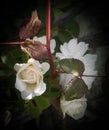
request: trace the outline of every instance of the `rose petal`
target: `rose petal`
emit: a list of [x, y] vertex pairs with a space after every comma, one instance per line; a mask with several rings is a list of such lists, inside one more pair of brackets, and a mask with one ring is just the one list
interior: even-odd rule
[[48, 70], [49, 70], [50, 66], [47, 62], [45, 62], [41, 64], [41, 70], [44, 75]]
[[74, 78], [75, 77], [71, 74], [60, 74], [60, 81], [59, 82], [61, 86], [62, 84], [63, 88], [65, 88], [65, 87], [70, 80]]
[[57, 57], [61, 59], [67, 58], [61, 53], [56, 53], [56, 57]]
[[15, 84], [16, 89], [17, 89], [21, 92], [25, 90], [26, 88], [25, 82], [24, 84], [18, 76], [17, 76]]
[[19, 64], [17, 62], [14, 66], [14, 69], [17, 71], [21, 70], [19, 69], [21, 68], [26, 65], [24, 64]]
[[29, 100], [33, 98], [31, 97], [33, 97], [31, 92], [27, 91], [22, 91], [21, 95], [23, 99], [28, 99]]
[[64, 56], [67, 57], [69, 56], [69, 52], [68, 48], [67, 43], [64, 43], [64, 47], [62, 44], [60, 47], [60, 49]]
[[56, 43], [54, 39], [53, 39], [51, 40], [50, 41], [50, 45], [51, 53], [54, 53], [54, 50], [56, 46]]
[[46, 36], [39, 37], [35, 36], [33, 39], [33, 41], [38, 41], [42, 43], [42, 44], [46, 44]]
[[73, 100], [71, 101], [67, 101], [64, 99], [62, 99], [60, 100], [61, 106], [62, 111], [65, 117], [65, 112], [67, 114], [76, 120], [83, 117], [84, 114], [87, 106], [87, 102], [85, 101], [87, 101], [85, 97], [81, 97], [83, 98]]
[[36, 96], [40, 96], [42, 94], [46, 91], [46, 84], [43, 82], [42, 82], [35, 88], [34, 92]]

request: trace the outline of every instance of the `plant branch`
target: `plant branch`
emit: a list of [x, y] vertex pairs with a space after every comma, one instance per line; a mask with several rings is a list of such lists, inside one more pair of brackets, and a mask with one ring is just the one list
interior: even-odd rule
[[50, 73], [52, 73], [52, 77], [54, 77], [55, 69], [53, 59], [50, 48], [50, 43], [51, 29], [51, 16], [50, 18], [51, 13], [50, 10], [51, 12], [50, 7], [50, 0], [47, 1], [47, 6], [46, 19], [46, 31], [47, 41], [46, 45], [47, 43], [46, 47], [47, 45], [48, 54], [51, 68], [52, 72]]

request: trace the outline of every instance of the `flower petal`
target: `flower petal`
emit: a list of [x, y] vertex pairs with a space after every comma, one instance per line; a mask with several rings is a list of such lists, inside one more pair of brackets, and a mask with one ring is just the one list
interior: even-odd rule
[[50, 45], [51, 53], [54, 53], [54, 50], [56, 46], [56, 42], [53, 38], [51, 41], [50, 39]]
[[38, 41], [42, 43], [42, 44], [46, 44], [46, 36], [39, 37], [35, 36], [33, 39], [34, 41]]
[[61, 59], [67, 58], [61, 53], [56, 53], [56, 57], [57, 57]]
[[19, 69], [21, 68], [26, 65], [24, 64], [19, 64], [17, 62], [14, 66], [14, 69], [17, 71], [21, 70]]
[[88, 49], [88, 44], [85, 44], [84, 42], [80, 42], [77, 44], [76, 51], [80, 53], [76, 53], [79, 54], [75, 56], [78, 56], [76, 58], [83, 56]]
[[15, 84], [15, 88], [19, 90], [21, 92], [25, 90], [26, 88], [25, 82], [24, 84], [21, 80], [21, 78], [20, 80], [18, 76], [17, 76]]
[[60, 100], [62, 112], [64, 113], [65, 116], [65, 112], [67, 114], [76, 120], [83, 117], [87, 106], [87, 102], [85, 101], [87, 101], [85, 97], [81, 97], [83, 98], [73, 100], [71, 101], [67, 101], [64, 99], [62, 99]]
[[69, 52], [68, 48], [67, 43], [64, 43], [64, 45], [62, 45], [61, 44], [60, 49], [62, 53], [65, 57], [65, 58], [69, 56]]
[[42, 82], [35, 88], [34, 92], [36, 96], [40, 96], [42, 94], [46, 91], [46, 84], [43, 82]]
[[31, 92], [27, 91], [22, 91], [21, 95], [23, 99], [29, 100], [33, 98], [31, 97], [33, 97]]
[[74, 76], [71, 74], [60, 74], [60, 81], [59, 82], [61, 86], [62, 84], [63, 88], [65, 88], [65, 87], [72, 78], [73, 80]]
[[47, 62], [45, 62], [41, 64], [41, 70], [44, 75], [48, 70], [49, 70], [50, 66]]

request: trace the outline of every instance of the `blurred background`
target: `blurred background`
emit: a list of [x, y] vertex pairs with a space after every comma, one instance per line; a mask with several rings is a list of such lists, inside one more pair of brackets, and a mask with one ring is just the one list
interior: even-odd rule
[[[19, 45], [6, 45], [0, 44], [0, 57], [1, 55], [0, 64], [0, 129], [6, 130], [11, 129], [22, 130], [29, 129], [34, 130], [47, 129], [58, 130], [56, 129], [63, 130], [67, 130], [67, 129], [71, 130], [75, 129], [76, 130], [85, 129], [92, 130], [98, 129], [102, 127], [104, 129], [108, 129], [109, 127], [108, 119], [109, 115], [109, 81], [108, 83], [109, 77], [109, 52], [108, 54], [109, 46], [109, 13], [108, 15], [109, 8], [106, 0], [102, 1], [96, 0], [97, 1], [91, 0], [65, 0], [61, 1], [55, 0], [51, 0], [51, 20], [52, 24], [51, 31], [51, 36], [57, 40], [57, 51], [60, 44], [74, 37], [77, 37], [80, 41], [84, 41], [89, 44], [95, 54], [96, 52], [98, 56], [96, 66], [99, 75], [106, 75], [106, 77], [97, 77], [91, 89], [87, 94], [88, 102], [87, 109], [85, 115], [82, 119], [75, 120], [68, 116], [64, 120], [54, 107], [50, 106], [48, 109], [44, 110], [40, 116], [40, 119], [36, 123], [35, 112], [31, 114], [25, 111], [24, 102], [21, 98], [17, 96], [18, 92], [14, 88], [15, 79], [15, 75], [14, 71], [12, 67], [19, 59], [18, 55], [22, 56], [21, 62], [27, 60], [20, 51]], [[0, 5], [0, 43], [4, 42], [19, 41], [19, 29], [21, 25], [25, 18], [31, 17], [31, 12], [36, 9], [38, 13], [39, 18], [42, 22], [42, 29], [39, 33], [38, 36], [45, 34], [46, 16], [46, 7], [47, 1], [41, 0], [34, 0], [30, 1], [24, 0], [8, 1], [4, 0]], [[4, 62], [4, 58], [5, 56], [8, 60]]]

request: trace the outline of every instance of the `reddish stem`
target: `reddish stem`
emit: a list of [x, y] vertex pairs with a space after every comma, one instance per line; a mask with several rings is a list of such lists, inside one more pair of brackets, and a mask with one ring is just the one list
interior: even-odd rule
[[17, 44], [24, 44], [23, 40], [22, 42], [4, 42], [0, 43], [1, 44], [14, 44], [12, 45]]
[[55, 71], [55, 69], [53, 59], [50, 48], [50, 43], [51, 29], [51, 18], [50, 14], [51, 16], [50, 4], [50, 0], [47, 1], [47, 6], [46, 19], [46, 29], [47, 43], [47, 47], [49, 59], [52, 73], [52, 77], [54, 77]]
[[[104, 78], [109, 78], [109, 76], [105, 75], [80, 75], [80, 77], [91, 77]], [[72, 74], [72, 75], [74, 74], [62, 71], [56, 71], [56, 74], [62, 74], [60, 73], [65, 74], [63, 73], [68, 74]]]

